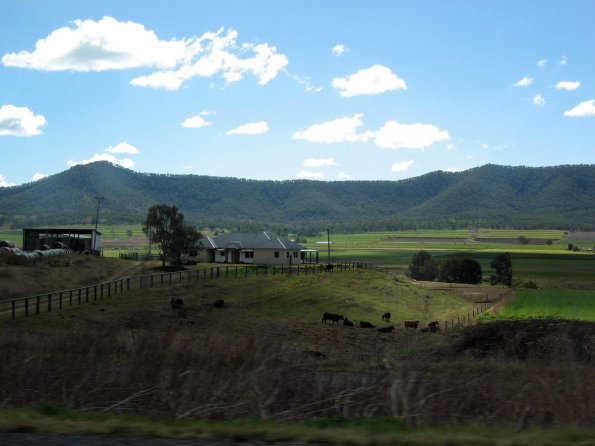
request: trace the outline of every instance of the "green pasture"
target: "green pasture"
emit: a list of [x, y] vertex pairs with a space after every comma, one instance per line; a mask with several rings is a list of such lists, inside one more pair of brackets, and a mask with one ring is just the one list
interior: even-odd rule
[[482, 315], [481, 318], [516, 319], [549, 318], [576, 320], [595, 321], [595, 292], [591, 290], [529, 289], [516, 290], [514, 299], [508, 303], [495, 315]]

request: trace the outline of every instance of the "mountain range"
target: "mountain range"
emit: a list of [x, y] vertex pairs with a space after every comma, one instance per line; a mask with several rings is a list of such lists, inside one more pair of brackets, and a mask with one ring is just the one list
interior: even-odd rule
[[143, 221], [150, 206], [159, 203], [175, 204], [190, 223], [203, 227], [221, 227], [236, 230], [270, 229], [274, 230], [315, 231], [329, 227], [342, 230], [389, 230], [419, 228], [465, 228], [471, 226], [510, 228], [554, 228], [574, 230], [595, 230], [595, 165], [568, 165], [548, 167], [518, 167], [487, 165], [456, 173], [437, 171], [413, 178], [397, 181], [321, 181], [303, 180], [269, 181], [195, 175], [180, 175], [140, 173], [105, 162], [73, 166], [65, 171], [34, 182], [12, 187], [0, 188], [0, 226], [13, 228], [73, 224], [94, 225], [99, 197], [105, 197], [100, 202], [99, 223], [104, 224], [139, 223]]

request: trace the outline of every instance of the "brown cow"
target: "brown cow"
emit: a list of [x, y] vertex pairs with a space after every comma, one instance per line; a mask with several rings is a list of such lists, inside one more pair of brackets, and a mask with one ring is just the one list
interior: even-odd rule
[[394, 324], [393, 326], [381, 327], [376, 330], [380, 333], [391, 333], [394, 329]]
[[414, 329], [412, 330], [417, 330], [419, 323], [419, 321], [404, 321], [404, 327], [406, 330], [410, 328]]

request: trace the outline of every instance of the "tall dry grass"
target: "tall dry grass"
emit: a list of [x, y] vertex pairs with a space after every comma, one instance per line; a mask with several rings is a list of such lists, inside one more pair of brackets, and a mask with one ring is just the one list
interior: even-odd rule
[[[131, 328], [119, 331], [83, 323], [72, 332], [52, 334], [6, 329], [0, 333], [0, 406], [15, 407], [47, 402], [81, 410], [131, 411], [183, 418], [225, 419], [246, 418], [294, 420], [333, 416], [356, 417], [396, 417], [412, 425], [474, 423], [514, 425], [520, 427], [566, 424], [588, 426], [595, 424], [595, 356], [546, 356], [521, 359], [493, 348], [494, 353], [478, 355], [477, 338], [492, 339], [471, 330], [454, 348], [437, 351], [416, 358], [400, 358], [394, 355], [380, 355], [368, 372], [331, 372], [320, 367], [324, 359], [263, 337], [238, 338], [236, 333], [215, 333], [203, 342], [196, 342], [175, 331], [156, 332]], [[550, 336], [547, 343], [568, 345], [568, 333], [558, 339]], [[590, 327], [582, 334], [588, 338], [593, 334]], [[565, 350], [556, 346], [553, 353]]]

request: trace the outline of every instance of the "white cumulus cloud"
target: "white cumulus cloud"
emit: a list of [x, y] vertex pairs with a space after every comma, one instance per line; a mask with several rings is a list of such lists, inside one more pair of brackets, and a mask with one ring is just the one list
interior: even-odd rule
[[450, 139], [447, 131], [441, 129], [431, 124], [423, 124], [419, 123], [411, 124], [402, 124], [396, 121], [392, 120], [386, 122], [382, 128], [376, 132], [375, 138], [375, 142], [378, 147], [394, 149], [406, 148], [417, 149], [424, 149], [435, 143]]
[[276, 48], [266, 43], [256, 44], [249, 43], [237, 44], [238, 32], [232, 29], [226, 31], [222, 28], [215, 32], [208, 32], [197, 38], [187, 40], [187, 51], [186, 58], [173, 69], [164, 70], [135, 78], [130, 83], [135, 86], [178, 90], [184, 82], [195, 77], [209, 78], [220, 75], [227, 84], [235, 83], [243, 79], [247, 73], [257, 78], [259, 84], [265, 85], [277, 76], [288, 64], [288, 60], [285, 55], [277, 52]]
[[72, 71], [81, 72], [115, 70], [138, 68], [152, 68], [158, 71], [132, 79], [130, 83], [135, 86], [174, 90], [178, 90], [184, 82], [194, 77], [208, 77], [221, 76], [226, 83], [238, 82], [247, 74], [252, 74], [262, 86], [272, 80], [288, 63], [288, 58], [267, 43], [237, 43], [238, 34], [233, 28], [226, 31], [222, 28], [215, 32], [207, 32], [200, 36], [180, 39], [162, 40], [151, 30], [146, 29], [144, 25], [130, 21], [122, 22], [112, 17], [104, 17], [99, 20], [76, 20], [69, 26], [54, 30], [46, 37], [37, 41], [34, 50], [4, 54], [1, 60], [5, 66], [47, 71]]
[[25, 137], [38, 135], [42, 133], [41, 129], [47, 122], [44, 116], [40, 115], [35, 115], [28, 107], [19, 107], [12, 105], [5, 105], [0, 108], [0, 136], [12, 136]]
[[374, 95], [397, 90], [403, 90], [407, 89], [405, 81], [392, 72], [389, 68], [376, 64], [369, 68], [359, 70], [356, 73], [344, 78], [335, 78], [331, 81], [333, 87], [340, 90], [340, 95], [344, 97], [350, 97], [358, 95]]
[[36, 172], [32, 177], [32, 181], [37, 181], [46, 178], [48, 176], [47, 174]]
[[269, 129], [267, 121], [260, 121], [258, 122], [254, 122], [241, 125], [233, 129], [226, 132], [227, 135], [258, 135], [267, 133]]
[[559, 90], [573, 91], [577, 89], [582, 85], [579, 81], [561, 81], [556, 84], [555, 88]]
[[540, 59], [537, 64], [538, 67], [543, 68], [545, 67], [548, 61], [547, 59]]
[[545, 105], [546, 101], [544, 97], [540, 94], [536, 94], [533, 98], [533, 100], [532, 101], [535, 106], [543, 107]]
[[292, 139], [297, 140], [304, 140], [316, 143], [330, 143], [347, 142], [366, 141], [374, 135], [371, 132], [357, 133], [359, 127], [363, 126], [362, 118], [363, 114], [357, 114], [352, 117], [348, 117], [338, 118], [334, 120], [312, 125], [304, 130], [293, 132]]
[[562, 56], [560, 60], [559, 59], [559, 64], [562, 65], [567, 65], [568, 61], [566, 56]]
[[1, 59], [5, 66], [48, 71], [77, 71], [81, 72], [126, 69], [146, 66], [162, 68], [173, 67], [188, 57], [188, 41], [182, 40], [163, 41], [158, 38], [154, 32], [146, 29], [143, 25], [129, 21], [120, 22], [111, 17], [103, 17], [100, 21], [88, 20], [74, 20], [73, 26], [60, 28], [50, 33], [46, 38], [38, 40], [32, 52], [25, 51], [5, 54]]
[[16, 183], [10, 183], [6, 181], [6, 177], [0, 174], [0, 187], [9, 187], [16, 186]]
[[593, 99], [582, 102], [572, 109], [564, 112], [564, 116], [571, 117], [595, 117], [595, 99]]
[[114, 146], [110, 146], [104, 151], [111, 153], [122, 153], [135, 154], [139, 153], [139, 149], [125, 141], [124, 141]]
[[515, 84], [516, 87], [526, 87], [530, 86], [533, 82], [533, 78], [532, 78], [528, 76], [525, 76], [516, 83]]
[[392, 164], [391, 169], [392, 172], [400, 172], [408, 170], [414, 163], [416, 161], [412, 160], [408, 160], [408, 161], [397, 162], [397, 163]]
[[335, 160], [334, 158], [318, 159], [314, 159], [310, 158], [303, 161], [303, 167], [316, 167], [333, 166], [337, 166], [338, 164]]
[[134, 161], [128, 158], [120, 159], [109, 153], [104, 153], [102, 154], [96, 154], [90, 158], [85, 160], [78, 161], [72, 160], [67, 161], [67, 166], [72, 167], [78, 165], [83, 165], [95, 162], [102, 161], [107, 161], [113, 164], [122, 166], [129, 169], [133, 168], [135, 164]]
[[206, 127], [212, 125], [212, 122], [207, 121], [203, 117], [199, 115], [195, 115], [184, 120], [181, 124], [182, 127], [189, 128], [199, 128]]
[[343, 55], [344, 53], [348, 51], [347, 47], [343, 44], [336, 44], [331, 50], [334, 55], [339, 56]]
[[303, 179], [318, 180], [322, 180], [324, 177], [324, 173], [320, 172], [314, 172], [305, 170], [301, 170], [296, 176], [296, 178]]

